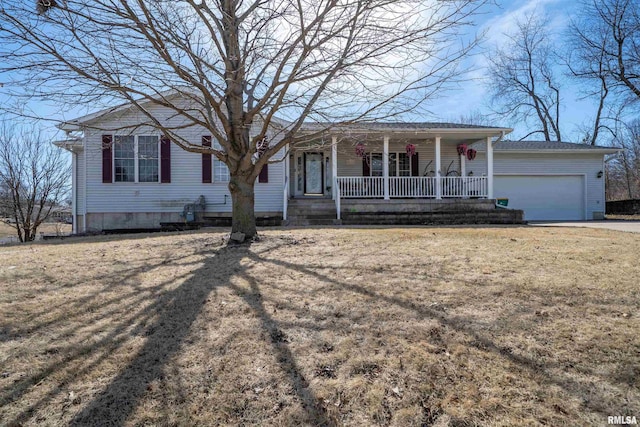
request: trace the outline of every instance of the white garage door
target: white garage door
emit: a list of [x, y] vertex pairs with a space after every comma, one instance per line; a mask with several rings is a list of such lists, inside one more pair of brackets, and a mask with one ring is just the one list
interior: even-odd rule
[[584, 177], [579, 175], [563, 176], [549, 176], [533, 175], [529, 176], [517, 175], [503, 175], [494, 177], [494, 194], [496, 198], [509, 198], [508, 208], [524, 210], [525, 220], [584, 220]]

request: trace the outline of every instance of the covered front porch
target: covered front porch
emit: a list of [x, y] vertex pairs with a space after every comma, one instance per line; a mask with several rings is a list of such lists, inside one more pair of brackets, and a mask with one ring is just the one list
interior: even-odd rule
[[[285, 200], [289, 198], [331, 198], [335, 202], [337, 218], [340, 219], [341, 202], [346, 199], [378, 199], [382, 200], [419, 199], [431, 199], [435, 202], [445, 199], [493, 199], [493, 145], [504, 133], [505, 129], [495, 128], [463, 128], [418, 130], [413, 129], [391, 132], [369, 132], [363, 136], [351, 131], [347, 137], [337, 133], [319, 144], [292, 151], [286, 169], [288, 173]], [[485, 142], [486, 149], [477, 157], [472, 145], [477, 142]]]
[[[486, 137], [488, 149], [484, 157], [484, 165], [478, 165], [475, 159], [475, 150], [470, 147], [475, 141], [467, 139], [444, 139], [440, 136], [425, 140], [413, 140], [405, 138], [393, 141], [389, 135], [384, 135], [381, 142], [357, 143], [354, 154], [361, 159], [362, 174], [345, 174], [340, 172], [352, 172], [355, 168], [341, 167], [338, 138], [333, 136], [331, 145], [332, 163], [332, 198], [381, 198], [385, 199], [398, 198], [493, 198], [493, 137]], [[471, 150], [473, 156], [468, 155]]]

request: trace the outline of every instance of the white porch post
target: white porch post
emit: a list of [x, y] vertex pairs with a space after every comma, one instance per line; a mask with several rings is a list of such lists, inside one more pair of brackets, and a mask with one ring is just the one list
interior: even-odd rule
[[332, 199], [335, 200], [337, 191], [336, 189], [337, 181], [336, 182], [337, 174], [337, 143], [338, 141], [337, 136], [332, 136], [331, 155], [332, 182]]
[[435, 140], [435, 162], [436, 175], [435, 173], [436, 179], [436, 199], [442, 199], [442, 193], [441, 170], [441, 137], [436, 135]]
[[72, 155], [72, 234], [78, 234], [77, 211], [77, 188], [78, 178], [77, 174], [78, 162], [78, 155], [76, 151], [74, 151], [72, 147], [71, 151]]
[[463, 153], [462, 155], [461, 153], [460, 158], [461, 171], [460, 175], [461, 177], [465, 177], [466, 175], [466, 157]]
[[492, 137], [487, 137], [486, 144], [487, 148], [486, 149], [487, 175], [487, 185], [488, 189], [487, 190], [489, 199], [494, 199], [494, 175], [493, 152]]
[[383, 154], [383, 169], [384, 191], [384, 200], [390, 200], [389, 183], [389, 136], [384, 135]]

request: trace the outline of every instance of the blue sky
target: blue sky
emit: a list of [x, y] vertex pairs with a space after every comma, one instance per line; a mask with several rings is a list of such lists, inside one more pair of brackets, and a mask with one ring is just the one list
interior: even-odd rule
[[[442, 121], [457, 120], [462, 116], [477, 112], [486, 114], [490, 112], [490, 102], [486, 85], [486, 71], [487, 59], [482, 53], [493, 46], [503, 44], [507, 33], [513, 32], [516, 26], [517, 19], [524, 17], [528, 13], [537, 13], [548, 17], [547, 25], [552, 35], [552, 42], [562, 48], [562, 35], [577, 7], [574, 1], [560, 0], [498, 0], [498, 5], [486, 6], [484, 14], [476, 18], [477, 25], [469, 28], [469, 34], [487, 32], [481, 48], [475, 56], [468, 58], [464, 63], [470, 70], [468, 78], [458, 89], [447, 92], [427, 108], [434, 114], [429, 117], [421, 117], [417, 120], [432, 121]], [[561, 112], [561, 119], [564, 141], [578, 141], [581, 135], [579, 127], [593, 116], [595, 109], [593, 101], [580, 99], [579, 87], [573, 85], [571, 81], [566, 81], [561, 94], [563, 105]], [[63, 111], [53, 104], [38, 103], [31, 106], [34, 112], [43, 117], [59, 119], [70, 119], [87, 113], [86, 110], [74, 109]], [[510, 135], [513, 140], [529, 132], [522, 123], [513, 123], [506, 119], [491, 122], [497, 126], [511, 127], [516, 130]], [[0, 102], [6, 103], [6, 96], [2, 96], [2, 90], [0, 86]]]
[[[455, 119], [463, 115], [467, 115], [475, 111], [486, 114], [492, 110], [486, 85], [486, 73], [487, 59], [483, 53], [493, 46], [503, 45], [506, 40], [505, 34], [513, 33], [516, 29], [516, 22], [527, 14], [535, 13], [545, 17], [553, 45], [563, 48], [563, 34], [579, 6], [574, 1], [560, 0], [499, 0], [498, 6], [486, 7], [486, 13], [477, 19], [478, 24], [474, 31], [487, 32], [479, 53], [465, 63], [471, 69], [470, 76], [471, 80], [461, 85], [460, 89], [448, 93], [438, 101], [438, 107], [431, 109], [439, 119]], [[594, 101], [581, 99], [580, 88], [567, 78], [563, 84], [561, 95], [562, 108], [560, 112], [563, 140], [577, 143], [581, 135], [580, 126], [586, 123], [596, 112]], [[510, 138], [515, 139], [528, 133], [527, 127], [520, 123], [513, 123], [506, 119], [497, 119], [495, 125], [515, 128]], [[562, 78], [562, 69], [557, 69], [557, 75]]]

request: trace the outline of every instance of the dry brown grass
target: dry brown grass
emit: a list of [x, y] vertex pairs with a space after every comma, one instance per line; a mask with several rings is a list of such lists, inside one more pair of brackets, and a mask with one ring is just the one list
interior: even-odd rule
[[[50, 234], [57, 235], [55, 234], [65, 235], [70, 233], [72, 226], [68, 224], [56, 222], [54, 223], [45, 223], [41, 225], [38, 229], [38, 233]], [[15, 237], [17, 240], [17, 234], [15, 228], [3, 222], [0, 222], [0, 239], [6, 238], [10, 238]]]
[[630, 215], [615, 215], [607, 214], [605, 219], [614, 220], [623, 220], [636, 221], [640, 220], [640, 214]]
[[605, 425], [607, 415], [640, 415], [640, 295], [638, 290], [640, 241], [635, 234], [593, 229], [441, 228], [268, 230], [253, 245], [224, 246], [222, 231], [72, 239], [58, 242], [0, 248], [0, 421], [7, 425], [432, 425], [444, 426], [483, 425]]

